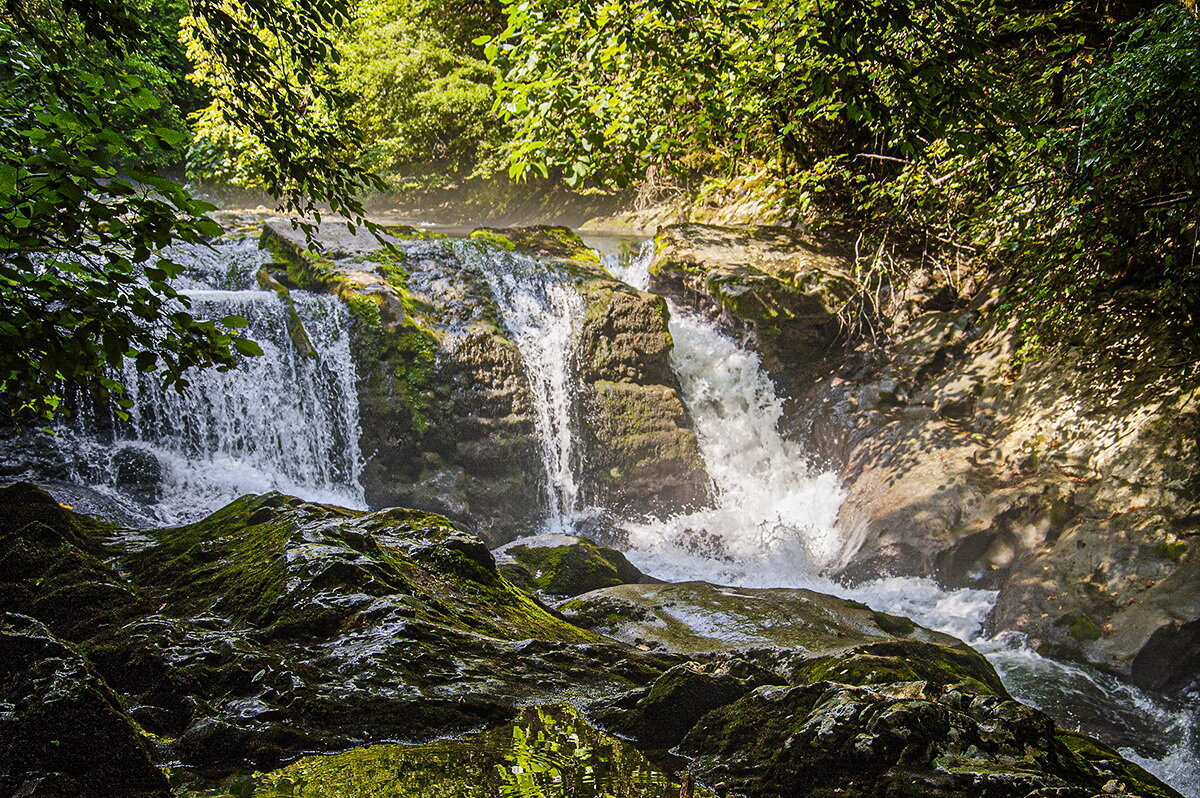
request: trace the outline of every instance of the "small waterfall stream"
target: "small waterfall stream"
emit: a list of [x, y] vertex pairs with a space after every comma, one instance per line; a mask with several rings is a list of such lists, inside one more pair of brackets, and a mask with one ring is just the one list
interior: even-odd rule
[[[783, 407], [757, 356], [717, 330], [715, 324], [671, 306], [670, 330], [675, 342], [672, 358], [717, 494], [716, 506], [683, 516], [628, 526], [631, 560], [646, 572], [672, 581], [694, 579], [745, 586], [805, 587], [862, 601], [881, 611], [907, 616], [930, 628], [960, 637], [988, 657], [1016, 698], [1048, 711], [1061, 724], [1104, 737], [1134, 760], [1187, 794], [1200, 795], [1200, 763], [1196, 756], [1200, 723], [1196, 713], [1088, 668], [1044, 659], [1011, 634], [991, 639], [982, 636], [983, 623], [995, 602], [996, 590], [943, 589], [932, 580], [909, 577], [884, 578], [849, 588], [823, 576], [820, 569], [837, 555], [842, 542], [835, 523], [843, 496], [836, 474], [816, 472], [798, 443], [785, 439], [777, 430]], [[606, 263], [616, 277], [641, 290], [648, 290], [652, 242], [645, 242], [636, 257], [606, 256]]]
[[543, 532], [553, 533], [570, 532], [581, 518], [572, 427], [572, 412], [575, 390], [573, 383], [573, 351], [585, 307], [582, 298], [563, 273], [546, 262], [529, 256], [482, 247], [472, 242], [463, 242], [456, 250], [462, 259], [473, 266], [487, 283], [502, 316], [501, 320], [521, 353], [534, 406], [534, 416], [547, 483], [547, 518]]
[[[290, 302], [273, 292], [257, 290], [254, 275], [265, 257], [253, 241], [220, 242], [213, 248], [182, 248], [172, 254], [186, 269], [178, 284], [191, 301], [191, 312], [198, 317], [244, 316], [250, 324], [245, 333], [261, 345], [263, 356], [242, 359], [232, 371], [194, 370], [187, 375], [190, 385], [181, 392], [163, 387], [155, 373], [140, 373], [128, 362], [121, 378], [135, 403], [127, 422], [110, 417], [108, 409], [89, 409], [85, 402], [79, 414], [60, 423], [56, 437], [62, 449], [75, 449], [75, 459], [93, 465], [80, 480], [126, 504], [131, 497], [118, 483], [109, 464], [113, 451], [132, 450], [153, 458], [162, 477], [147, 508], [146, 496], [131, 511], [157, 524], [193, 521], [241, 494], [281, 490], [314, 500], [354, 507], [365, 507], [359, 480], [362, 467], [355, 375], [347, 334], [349, 320], [343, 303], [333, 297], [293, 291]], [[297, 320], [312, 350], [303, 352], [294, 339]]]

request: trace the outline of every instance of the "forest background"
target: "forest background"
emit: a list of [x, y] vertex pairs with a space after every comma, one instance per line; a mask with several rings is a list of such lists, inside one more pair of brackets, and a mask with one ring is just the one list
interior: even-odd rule
[[518, 0], [98, 0], [5, 0], [0, 20], [0, 376], [26, 409], [53, 415], [62, 382], [100, 377], [100, 390], [121, 393], [105, 370], [127, 357], [179, 384], [193, 365], [228, 368], [258, 347], [239, 335], [243, 319], [199, 320], [169, 283], [179, 269], [160, 248], [216, 234], [200, 192], [263, 191], [290, 214], [333, 212], [363, 222], [365, 202], [398, 204], [484, 182], [515, 190], [606, 197], [634, 206], [701, 194], [751, 173], [792, 225], [852, 245], [862, 286], [890, 285], [914, 269], [970, 270], [994, 276], [1001, 297], [995, 308], [1020, 326], [1026, 356], [1073, 341], [1097, 318], [1126, 320], [1140, 331], [1142, 347], [1175, 364], [1194, 365], [1200, 327], [1200, 218], [1200, 17], [1188, 3], [862, 0]]

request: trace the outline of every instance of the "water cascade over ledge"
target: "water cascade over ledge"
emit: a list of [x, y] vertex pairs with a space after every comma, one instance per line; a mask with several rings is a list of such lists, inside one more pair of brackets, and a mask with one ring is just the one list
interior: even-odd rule
[[197, 519], [242, 494], [278, 490], [314, 500], [354, 507], [365, 507], [359, 480], [362, 467], [354, 364], [350, 353], [347, 309], [337, 297], [294, 291], [287, 298], [273, 291], [257, 290], [253, 276], [265, 256], [252, 241], [219, 242], [212, 251], [197, 246], [173, 254], [187, 268], [179, 284], [191, 301], [192, 314], [206, 319], [238, 314], [250, 322], [245, 334], [261, 344], [262, 356], [243, 358], [232, 371], [194, 370], [186, 375], [190, 384], [181, 392], [162, 386], [156, 373], [140, 373], [128, 362], [122, 377], [134, 405], [126, 422], [110, 417], [107, 410], [87, 409], [59, 424], [58, 446], [76, 450], [75, 460], [96, 465], [80, 474], [81, 481], [121, 501], [130, 498], [113, 467], [108, 467], [111, 453], [123, 451], [160, 472], [158, 483], [134, 510], [155, 522], [178, 523]]

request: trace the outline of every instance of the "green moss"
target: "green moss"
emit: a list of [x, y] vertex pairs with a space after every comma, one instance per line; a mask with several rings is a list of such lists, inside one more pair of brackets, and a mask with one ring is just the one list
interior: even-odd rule
[[470, 232], [469, 237], [473, 240], [485, 243], [500, 249], [508, 251], [514, 251], [517, 247], [515, 242], [508, 237], [498, 231], [486, 228], [480, 228]]
[[1156, 548], [1156, 554], [1161, 558], [1175, 562], [1180, 562], [1187, 555], [1188, 546], [1186, 541], [1178, 540], [1164, 540], [1159, 543]]
[[533, 583], [539, 591], [550, 595], [571, 596], [606, 587], [639, 581], [643, 576], [620, 552], [600, 547], [582, 538], [577, 544], [551, 547], [513, 546], [506, 551], [508, 555], [526, 567], [530, 573]]
[[1103, 631], [1099, 625], [1090, 618], [1082, 614], [1066, 614], [1055, 620], [1055, 627], [1067, 627], [1072, 637], [1079, 642], [1095, 641], [1102, 637]]
[[581, 275], [596, 276], [604, 272], [595, 270], [600, 264], [599, 256], [583, 242], [576, 232], [565, 226], [540, 225], [529, 227], [504, 229], [478, 228], [469, 235], [472, 239], [490, 244], [507, 251], [519, 250], [530, 254], [559, 259], [590, 267]]
[[311, 250], [301, 249], [292, 243], [275, 234], [268, 227], [263, 230], [260, 240], [260, 246], [271, 254], [276, 262], [284, 267], [286, 275], [292, 285], [306, 290], [325, 291], [342, 281], [340, 274], [329, 259]]
[[820, 657], [804, 664], [795, 673], [797, 680], [807, 683], [826, 681], [859, 686], [918, 681], [944, 686], [964, 685], [973, 692], [1004, 697], [1008, 695], [995, 671], [982, 656], [971, 650], [914, 641], [892, 641], [865, 645], [843, 654]]
[[1095, 770], [1099, 780], [1113, 779], [1125, 785], [1122, 794], [1145, 796], [1155, 796], [1161, 798], [1173, 798], [1178, 795], [1141, 767], [1121, 757], [1116, 751], [1081, 733], [1059, 729], [1056, 733], [1057, 740], [1085, 763]]

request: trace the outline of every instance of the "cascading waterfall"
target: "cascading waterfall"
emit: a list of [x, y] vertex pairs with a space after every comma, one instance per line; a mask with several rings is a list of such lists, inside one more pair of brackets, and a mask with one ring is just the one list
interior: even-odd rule
[[[363, 508], [356, 380], [347, 333], [349, 320], [343, 304], [333, 297], [293, 292], [290, 301], [271, 291], [251, 290], [263, 256], [253, 241], [217, 243], [215, 249], [187, 248], [171, 253], [186, 268], [177, 285], [191, 298], [191, 312], [201, 318], [241, 315], [250, 322], [245, 334], [260, 343], [264, 355], [242, 359], [232, 371], [196, 370], [187, 375], [190, 385], [181, 392], [163, 387], [155, 373], [143, 374], [127, 363], [123, 376], [129, 397], [136, 402], [127, 421], [111, 421], [86, 412], [64, 423], [58, 434], [63, 445], [82, 447], [87, 461], [106, 464], [109, 453], [127, 446], [153, 456], [162, 468], [162, 478], [153, 507], [137, 509], [155, 522], [179, 523], [199, 517], [241, 494], [279, 490], [315, 500]], [[97, 488], [123, 498], [111, 475], [102, 469], [87, 479]], [[112, 439], [97, 430], [111, 423]]]
[[[849, 588], [822, 576], [819, 570], [837, 555], [842, 541], [835, 526], [842, 495], [836, 475], [814, 471], [801, 446], [784, 438], [777, 429], [783, 406], [756, 355], [718, 331], [712, 323], [671, 306], [670, 330], [675, 343], [672, 359], [710, 473], [717, 488], [716, 506], [695, 513], [629, 526], [629, 558], [644, 571], [672, 581], [692, 579], [747, 586], [805, 587], [861, 601], [881, 611], [910, 617], [924, 625], [966, 640], [989, 658], [1016, 698], [1047, 710], [1060, 724], [1109, 738], [1126, 755], [1187, 794], [1200, 794], [1200, 761], [1196, 760], [1198, 719], [1194, 711], [1169, 704], [1116, 679], [1085, 668], [1044, 659], [1013, 635], [990, 639], [982, 635], [983, 624], [995, 601], [996, 590], [946, 590], [927, 578], [889, 577]], [[637, 256], [629, 259], [605, 258], [614, 275], [640, 290], [648, 290], [652, 242], [646, 242]]]
[[458, 245], [459, 257], [478, 272], [487, 283], [501, 315], [501, 320], [520, 352], [533, 401], [535, 422], [547, 484], [547, 518], [545, 532], [571, 532], [581, 517], [572, 426], [572, 412], [574, 395], [572, 354], [584, 311], [583, 299], [561, 271], [547, 262], [529, 256], [482, 247], [468, 241]]

